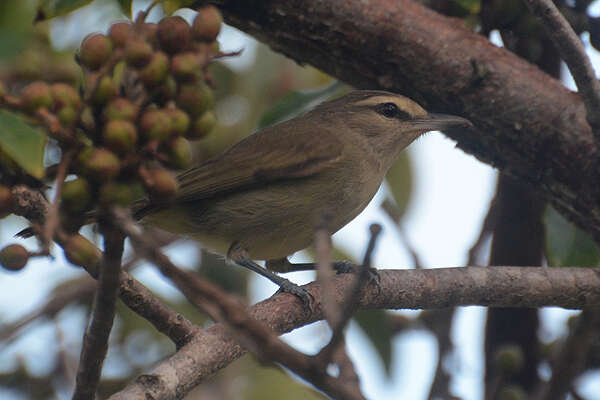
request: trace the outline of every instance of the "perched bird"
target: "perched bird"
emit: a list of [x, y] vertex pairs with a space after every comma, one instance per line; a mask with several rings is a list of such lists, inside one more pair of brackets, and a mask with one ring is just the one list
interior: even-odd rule
[[180, 188], [174, 201], [168, 204], [155, 204], [147, 200], [139, 201], [134, 205], [134, 215], [144, 223], [198, 240], [210, 251], [226, 255], [229, 259], [266, 277], [280, 286], [283, 291], [291, 292], [306, 300], [308, 292], [251, 260], [267, 260], [267, 265], [279, 266], [287, 264], [287, 256], [310, 245], [317, 221], [326, 213], [330, 218], [328, 227], [333, 234], [357, 216], [372, 199], [389, 169], [400, 152], [425, 131], [472, 125], [468, 120], [455, 116], [428, 113], [416, 103], [405, 97], [390, 92], [365, 90], [352, 92], [336, 99], [323, 103], [301, 116], [260, 131], [237, 143], [220, 155], [179, 175]]

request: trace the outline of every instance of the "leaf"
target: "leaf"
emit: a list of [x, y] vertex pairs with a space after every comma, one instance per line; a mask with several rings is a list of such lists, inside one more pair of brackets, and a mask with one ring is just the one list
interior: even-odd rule
[[376, 352], [384, 366], [388, 377], [390, 376], [390, 372], [392, 360], [392, 341], [393, 335], [388, 320], [387, 312], [384, 310], [365, 310], [363, 311], [359, 311], [354, 315], [354, 319], [369, 339], [375, 348]]
[[600, 250], [596, 244], [590, 236], [565, 219], [562, 215], [552, 208], [548, 206], [544, 218], [546, 229], [546, 253], [550, 266], [568, 266], [595, 267], [600, 264]]
[[40, 0], [38, 8], [38, 12], [36, 17], [36, 21], [39, 21], [53, 18], [59, 16], [65, 15], [77, 9], [92, 3], [93, 0]]
[[182, 8], [189, 6], [194, 3], [195, 0], [163, 0], [162, 3], [163, 10], [165, 14], [170, 15], [176, 11]]
[[386, 177], [386, 181], [396, 205], [394, 212], [395, 215], [399, 220], [405, 212], [408, 206], [413, 190], [413, 175], [412, 166], [409, 155], [406, 151], [403, 151], [387, 173]]
[[117, 0], [123, 14], [129, 18], [133, 17], [132, 16], [132, 8], [131, 8], [133, 0]]
[[287, 94], [278, 102], [274, 105], [266, 112], [262, 116], [259, 121], [258, 128], [261, 129], [292, 118], [299, 115], [311, 106], [332, 96], [340, 93], [344, 90], [345, 86], [341, 81], [335, 81], [334, 82], [321, 88], [306, 90], [293, 91]]
[[43, 162], [45, 147], [47, 141], [47, 137], [40, 129], [33, 126], [24, 121], [20, 116], [11, 112], [0, 110], [0, 150], [27, 172], [34, 177], [40, 179], [44, 177], [45, 171]]

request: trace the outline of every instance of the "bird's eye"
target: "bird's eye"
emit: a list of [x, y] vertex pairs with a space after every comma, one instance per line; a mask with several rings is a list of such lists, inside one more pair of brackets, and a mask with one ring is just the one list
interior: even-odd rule
[[404, 111], [399, 108], [394, 102], [389, 102], [378, 105], [376, 111], [387, 118], [410, 119], [410, 115]]

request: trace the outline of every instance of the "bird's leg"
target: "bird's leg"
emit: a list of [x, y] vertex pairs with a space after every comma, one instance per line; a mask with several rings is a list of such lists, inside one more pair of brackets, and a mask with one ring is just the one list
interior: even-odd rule
[[[314, 263], [291, 263], [286, 257], [281, 259], [273, 260], [268, 260], [266, 263], [266, 267], [271, 270], [281, 273], [295, 272], [300, 271], [309, 271], [316, 270], [318, 264]], [[336, 261], [332, 263], [333, 268], [338, 274], [356, 272], [358, 267], [349, 261]]]
[[[302, 271], [311, 271], [317, 269], [317, 263], [291, 263], [286, 257], [281, 259], [273, 260], [268, 260], [265, 265], [268, 269], [276, 271], [280, 273], [284, 273]], [[348, 261], [336, 261], [331, 264], [337, 274], [354, 273], [359, 273], [361, 267]], [[369, 274], [368, 281], [373, 283], [379, 287], [380, 285], [380, 279], [378, 271], [376, 268], [369, 268], [368, 271]]]
[[228, 250], [227, 257], [238, 265], [257, 273], [263, 276], [279, 286], [281, 291], [293, 294], [300, 298], [304, 305], [308, 306], [311, 310], [314, 299], [310, 292], [285, 278], [282, 277], [273, 272], [262, 267], [249, 258], [247, 251], [240, 246], [238, 242], [234, 242]]

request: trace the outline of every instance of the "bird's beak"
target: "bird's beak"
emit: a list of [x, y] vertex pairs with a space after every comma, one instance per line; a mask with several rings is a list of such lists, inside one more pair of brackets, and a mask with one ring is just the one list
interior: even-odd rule
[[473, 125], [470, 121], [464, 118], [452, 115], [440, 114], [431, 114], [431, 113], [424, 117], [411, 120], [411, 122], [415, 128], [424, 131], [443, 130], [447, 128], [458, 127], [472, 127]]

